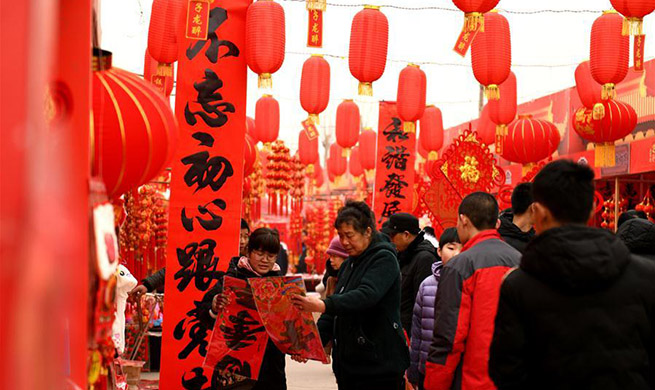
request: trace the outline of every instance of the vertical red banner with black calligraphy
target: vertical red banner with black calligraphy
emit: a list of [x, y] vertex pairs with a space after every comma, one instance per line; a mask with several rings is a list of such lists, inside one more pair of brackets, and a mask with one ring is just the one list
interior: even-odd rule
[[[226, 0], [207, 2], [190, 0], [178, 34], [180, 55], [178, 65], [176, 115], [180, 128], [180, 139], [172, 167], [169, 233], [165, 296], [166, 318], [163, 331], [160, 385], [161, 390], [204, 390], [218, 387], [212, 371], [202, 367], [212, 329], [206, 304], [202, 302], [203, 297], [222, 275], [232, 257], [238, 255], [245, 134], [246, 98], [245, 19], [250, 0]], [[208, 39], [196, 39], [190, 31], [202, 36], [206, 25]], [[186, 22], [199, 23], [200, 28], [195, 30]], [[209, 6], [208, 25], [203, 20]]]
[[395, 102], [382, 101], [379, 105], [379, 127], [377, 145], [377, 155], [375, 184], [373, 198], [373, 207], [379, 225], [390, 216], [398, 212], [412, 213], [414, 191], [414, 167], [416, 156], [416, 133], [406, 133], [403, 129], [402, 122], [398, 116]]

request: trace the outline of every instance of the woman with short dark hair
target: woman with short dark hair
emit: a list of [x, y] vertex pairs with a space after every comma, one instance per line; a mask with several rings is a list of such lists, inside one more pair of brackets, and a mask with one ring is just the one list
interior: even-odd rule
[[323, 313], [318, 322], [318, 326], [324, 346], [332, 345], [333, 367], [340, 390], [356, 389], [361, 390], [400, 390], [405, 388], [403, 375], [409, 364], [408, 348], [400, 320], [400, 271], [394, 247], [386, 237], [376, 231], [374, 214], [365, 202], [349, 201], [339, 212], [334, 225], [348, 257], [340, 268], [335, 294], [322, 300], [317, 298], [297, 296], [293, 298], [295, 306], [302, 310]]

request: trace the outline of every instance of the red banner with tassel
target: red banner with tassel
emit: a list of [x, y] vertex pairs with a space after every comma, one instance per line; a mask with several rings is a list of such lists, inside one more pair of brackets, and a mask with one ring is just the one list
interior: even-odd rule
[[318, 137], [319, 135], [318, 131], [314, 123], [311, 119], [307, 119], [302, 122], [302, 124], [303, 128], [307, 135], [307, 138], [311, 141]]
[[475, 37], [481, 26], [479, 23], [473, 30], [467, 30], [465, 26], [462, 30], [460, 34], [453, 49], [456, 53], [463, 57], [465, 57]]
[[308, 26], [307, 47], [322, 48], [323, 44], [323, 11], [315, 9], [309, 9], [308, 12]]
[[[245, 52], [245, 19], [250, 0], [224, 0], [220, 2], [194, 2], [208, 5], [209, 31], [207, 41], [186, 37], [186, 29], [179, 28], [179, 52], [176, 115], [181, 131], [172, 162], [169, 235], [167, 259], [165, 308], [167, 317], [163, 330], [160, 384], [162, 390], [201, 389], [220, 380], [220, 373], [202, 368], [212, 328], [207, 319], [207, 308], [199, 305], [203, 297], [221, 276], [221, 271], [227, 269], [230, 259], [238, 255], [245, 138], [247, 78]], [[185, 21], [193, 20], [196, 7], [188, 9]]]
[[645, 35], [634, 35], [634, 71], [644, 71], [644, 61], [645, 39]]

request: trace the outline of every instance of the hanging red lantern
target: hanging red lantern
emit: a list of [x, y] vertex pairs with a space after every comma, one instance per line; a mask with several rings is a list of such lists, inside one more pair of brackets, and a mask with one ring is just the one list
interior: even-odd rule
[[364, 128], [360, 136], [359, 142], [360, 150], [360, 162], [364, 170], [368, 171], [372, 170], [376, 168], [377, 137], [376, 132], [369, 128]]
[[473, 31], [484, 30], [484, 14], [490, 11], [498, 4], [499, 0], [452, 0], [455, 6], [465, 13], [465, 20], [463, 30], [466, 31]]
[[358, 89], [359, 95], [373, 96], [372, 83], [380, 78], [384, 72], [387, 58], [388, 40], [388, 21], [386, 17], [379, 9], [379, 7], [366, 5], [364, 9], [356, 14], [353, 20], [351, 28], [349, 55], [349, 68], [352, 75], [359, 80], [359, 85]]
[[576, 88], [579, 98], [585, 107], [594, 110], [595, 119], [599, 119], [604, 115], [603, 106], [601, 103], [602, 89], [601, 85], [597, 83], [592, 76], [591, 73], [589, 61], [584, 61], [578, 65], [575, 71]]
[[510, 71], [508, 78], [499, 86], [500, 98], [496, 100], [490, 100], [488, 103], [490, 120], [496, 124], [495, 140], [496, 154], [502, 155], [502, 149], [504, 142], [504, 138], [507, 134], [507, 126], [516, 118], [517, 104], [517, 81], [514, 73]]
[[440, 109], [430, 104], [425, 110], [420, 121], [419, 143], [420, 147], [419, 150], [424, 149], [428, 154], [428, 160], [436, 160], [438, 157], [438, 151], [443, 147], [444, 133], [442, 115]]
[[182, 20], [181, 18], [185, 10], [186, 1], [182, 0], [154, 0], [152, 4], [151, 14], [148, 32], [148, 45], [147, 50], [155, 61], [159, 63], [156, 74], [162, 76], [173, 77], [172, 63], [176, 62], [178, 58], [178, 49], [177, 40], [178, 28]]
[[632, 133], [637, 123], [637, 115], [633, 107], [626, 103], [614, 100], [605, 100], [602, 103], [605, 114], [601, 119], [596, 119], [593, 110], [584, 107], [577, 110], [572, 119], [574, 130], [584, 139], [596, 143], [595, 155], [596, 165], [600, 167], [615, 166], [615, 149], [614, 145], [615, 141], [623, 138]]
[[299, 132], [298, 153], [300, 161], [303, 165], [308, 166], [319, 162], [319, 143], [318, 138], [309, 139], [305, 130]]
[[320, 163], [318, 163], [314, 165], [314, 173], [313, 177], [315, 181], [315, 187], [318, 188], [322, 187], [325, 181], [324, 179], [325, 179], [323, 168], [321, 167]]
[[478, 120], [477, 119], [476, 129], [478, 136], [482, 141], [485, 145], [491, 145], [495, 143], [496, 135], [496, 127], [495, 123], [491, 120], [489, 110], [489, 104], [486, 104], [483, 109]]
[[319, 114], [324, 111], [328, 104], [330, 91], [330, 70], [329, 63], [324, 59], [322, 55], [314, 54], [303, 64], [301, 79], [300, 94], [300, 99], [303, 109], [308, 112], [310, 118], [314, 123], [318, 123]]
[[336, 143], [331, 145], [329, 150], [328, 165], [328, 172], [333, 174], [335, 177], [339, 177], [343, 175], [346, 171], [347, 167], [347, 160], [344, 156], [343, 149]]
[[503, 156], [506, 160], [526, 165], [535, 163], [548, 157], [557, 150], [560, 140], [559, 132], [556, 126], [549, 121], [534, 119], [529, 115], [519, 115], [519, 119], [510, 125], [508, 129], [508, 133]]
[[360, 154], [359, 147], [354, 147], [351, 153], [348, 164], [349, 171], [351, 175], [355, 178], [360, 177], [364, 172], [360, 160]]
[[[430, 158], [429, 153], [422, 145], [419, 138], [419, 140], [417, 142], [417, 150], [419, 154], [422, 158], [426, 160]], [[423, 131], [422, 127], [421, 130], [422, 131]], [[421, 126], [423, 126], [422, 123]], [[419, 137], [420, 139], [420, 134]]]
[[344, 153], [347, 155], [349, 149], [356, 145], [359, 139], [360, 125], [360, 115], [358, 106], [353, 100], [347, 99], [342, 102], [337, 108], [336, 119], [336, 141], [339, 146], [344, 149]]
[[505, 17], [494, 11], [484, 14], [484, 31], [479, 31], [473, 41], [472, 46], [471, 59], [474, 75], [480, 84], [485, 85], [486, 95], [488, 100], [499, 99], [499, 93], [498, 86], [504, 82], [509, 75], [511, 66], [511, 44], [509, 23]]
[[175, 63], [171, 64], [171, 75], [157, 75], [159, 63], [149, 54], [148, 50], [146, 50], [144, 62], [144, 79], [151, 83], [167, 97], [171, 95], [174, 85], [174, 81]]
[[253, 140], [252, 137], [246, 134], [244, 148], [244, 178], [251, 174], [254, 170], [255, 161], [257, 160], [257, 156], [258, 152], [256, 146], [256, 141]]
[[257, 136], [255, 138], [259, 141], [265, 144], [273, 142], [278, 138], [280, 117], [279, 110], [279, 103], [270, 95], [264, 95], [256, 102], [255, 113], [255, 128]]
[[177, 142], [178, 130], [175, 118], [169, 104], [159, 91], [136, 75], [117, 68], [112, 68], [111, 53], [94, 49], [93, 74], [93, 139], [95, 144], [92, 161], [93, 174], [103, 177], [109, 198], [116, 198], [131, 189], [147, 182], [159, 174], [173, 156]]
[[256, 137], [257, 134], [255, 120], [252, 118], [247, 116], [246, 119], [246, 134], [250, 136], [255, 142], [255, 143], [259, 141]]
[[594, 21], [591, 32], [590, 61], [590, 67], [592, 76], [598, 83], [602, 85], [602, 99], [610, 99], [615, 97], [615, 85], [621, 82], [627, 75], [629, 64], [629, 37], [622, 34], [623, 19], [619, 14], [614, 11], [605, 11], [602, 15]]
[[415, 133], [416, 121], [420, 119], [425, 109], [426, 95], [426, 75], [418, 65], [410, 64], [400, 72], [398, 84], [397, 97], [397, 107], [398, 115], [403, 122], [404, 132]]
[[623, 35], [634, 35], [634, 69], [637, 71], [643, 71], [643, 64], [645, 45], [645, 36], [643, 33], [643, 18], [647, 15], [655, 11], [655, 1], [651, 0], [610, 0], [614, 8], [626, 18], [623, 21]]
[[246, 18], [246, 60], [249, 68], [259, 75], [258, 82], [258, 88], [272, 88], [271, 74], [279, 70], [284, 60], [285, 54], [285, 15], [282, 6], [271, 0], [260, 0], [251, 4], [248, 8]]

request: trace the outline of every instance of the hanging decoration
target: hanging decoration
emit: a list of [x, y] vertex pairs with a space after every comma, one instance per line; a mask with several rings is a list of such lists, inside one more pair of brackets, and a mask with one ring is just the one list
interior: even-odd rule
[[257, 138], [256, 124], [254, 119], [250, 117], [246, 117], [246, 134], [251, 137], [256, 144], [259, 140]]
[[186, 0], [153, 0], [148, 33], [148, 44], [147, 51], [158, 64], [155, 75], [165, 78], [167, 77], [172, 78], [174, 73], [173, 65], [178, 59], [178, 40], [177, 35], [182, 16], [185, 10]]
[[584, 106], [589, 109], [593, 110], [594, 119], [600, 119], [605, 115], [603, 103], [601, 105], [602, 97], [602, 86], [592, 77], [590, 67], [589, 61], [584, 61], [578, 65], [575, 71], [576, 89], [579, 97]]
[[388, 43], [388, 34], [389, 30], [388, 21], [385, 15], [380, 11], [379, 7], [367, 5], [364, 9], [356, 14], [352, 22], [350, 40], [349, 55], [348, 59], [350, 72], [359, 82], [358, 95], [373, 96], [372, 83], [380, 78], [384, 72], [386, 66]]
[[306, 0], [306, 8], [308, 11], [308, 24], [307, 45], [308, 47], [321, 48], [323, 44], [323, 14], [326, 10], [326, 0]]
[[648, 189], [643, 199], [640, 203], [635, 206], [635, 211], [642, 211], [646, 214], [648, 219], [653, 222], [655, 211], [655, 202], [652, 197], [650, 189]]
[[508, 78], [499, 86], [500, 98], [496, 100], [491, 100], [488, 102], [489, 116], [492, 122], [496, 123], [495, 142], [495, 153], [501, 156], [503, 152], [502, 148], [504, 143], [504, 139], [507, 135], [507, 126], [515, 119], [517, 110], [517, 81], [514, 73], [510, 71]]
[[[279, 102], [270, 95], [264, 95], [256, 102], [255, 113], [255, 126], [256, 140], [266, 145], [267, 145], [274, 141], [278, 138], [279, 131], [280, 115]], [[261, 0], [258, 2], [268, 2], [268, 0]]]
[[495, 123], [491, 120], [490, 115], [490, 111], [489, 104], [486, 104], [483, 109], [477, 122], [476, 130], [477, 136], [481, 139], [484, 144], [488, 145], [492, 145], [495, 143], [496, 135], [496, 127]]
[[[422, 117], [420, 120], [419, 145], [419, 153], [423, 150], [427, 153], [427, 160], [434, 160], [438, 159], [438, 151], [443, 147], [444, 133], [442, 115], [441, 110], [433, 105], [430, 105], [426, 107]], [[424, 158], [425, 156], [421, 153]]]
[[282, 6], [272, 0], [260, 0], [253, 3], [248, 7], [246, 19], [246, 60], [249, 68], [255, 73], [259, 75], [258, 82], [258, 88], [272, 88], [272, 82], [271, 75], [281, 67], [285, 57], [285, 14]]
[[455, 6], [465, 13], [464, 25], [462, 31], [465, 32], [470, 32], [485, 31], [485, 22], [484, 15], [493, 9], [498, 4], [499, 0], [452, 0]]
[[623, 81], [627, 74], [629, 65], [629, 37], [622, 34], [623, 24], [623, 18], [615, 11], [605, 11], [602, 16], [598, 17], [593, 23], [591, 33], [590, 58], [590, 67], [592, 76], [598, 83], [602, 85], [602, 99], [612, 99], [616, 96], [615, 85]]
[[364, 128], [360, 136], [359, 144], [360, 148], [360, 161], [362, 168], [366, 171], [373, 171], [376, 167], [377, 136], [376, 132], [369, 128]]
[[291, 212], [299, 214], [303, 208], [303, 201], [305, 185], [305, 168], [297, 155], [291, 158], [291, 186], [290, 190], [291, 206]]
[[314, 54], [304, 62], [301, 76], [300, 99], [303, 109], [308, 112], [310, 120], [315, 124], [319, 124], [319, 114], [324, 111], [328, 104], [330, 92], [330, 67], [328, 62], [320, 54]]
[[472, 44], [471, 60], [474, 74], [479, 83], [485, 86], [485, 92], [488, 100], [494, 100], [500, 98], [499, 89], [499, 85], [503, 83], [510, 74], [511, 62], [511, 43], [509, 23], [506, 18], [495, 11], [491, 11], [484, 15], [484, 31], [479, 31], [476, 36]]
[[92, 161], [92, 171], [94, 176], [102, 176], [109, 198], [115, 198], [129, 190], [147, 182], [160, 173], [172, 157], [177, 144], [178, 132], [177, 123], [169, 104], [155, 87], [134, 74], [111, 66], [111, 53], [95, 49], [94, 53], [93, 70], [93, 135], [94, 145]]
[[298, 154], [300, 162], [304, 165], [310, 169], [311, 166], [315, 164], [319, 161], [319, 142], [317, 137], [310, 139], [305, 130], [301, 130], [299, 134], [298, 145]]
[[289, 150], [281, 140], [277, 140], [271, 144], [271, 151], [268, 157], [266, 180], [266, 189], [269, 199], [269, 213], [275, 215], [284, 215], [288, 213], [287, 199], [291, 185], [292, 168], [291, 163], [291, 158], [289, 154]]
[[258, 151], [256, 147], [256, 143], [250, 135], [246, 134], [245, 140], [244, 151], [244, 177], [249, 176], [254, 170], [254, 164], [258, 157]]
[[398, 114], [403, 123], [404, 132], [415, 132], [416, 126], [416, 121], [421, 118], [425, 109], [426, 95], [426, 76], [419, 66], [414, 64], [410, 64], [400, 72], [397, 93], [397, 106]]
[[535, 119], [530, 115], [519, 115], [519, 119], [509, 126], [508, 133], [503, 151], [505, 152], [503, 156], [506, 160], [522, 164], [526, 172], [532, 168], [533, 164], [550, 156], [557, 150], [560, 142], [560, 135], [558, 129], [553, 123], [543, 120]]
[[344, 156], [347, 156], [350, 149], [357, 144], [359, 138], [360, 126], [360, 113], [357, 105], [353, 100], [347, 99], [337, 106], [336, 121], [336, 142], [340, 147], [344, 149]]
[[643, 18], [647, 15], [655, 11], [655, 2], [651, 0], [610, 0], [614, 9], [624, 16], [622, 31], [623, 35], [634, 35], [634, 69], [637, 71], [643, 71], [644, 48], [645, 36], [643, 33]]
[[319, 189], [324, 185], [325, 181], [325, 172], [323, 171], [323, 167], [317, 162], [314, 166], [314, 172], [313, 176], [314, 182], [314, 188]]
[[[603, 211], [601, 215], [602, 222], [601, 223], [601, 228], [609, 230], [615, 232], [617, 227], [615, 223], [617, 215], [616, 212], [616, 198], [614, 193], [610, 198], [603, 203]], [[626, 211], [627, 204], [627, 200], [619, 195], [618, 206], [618, 215], [619, 215]]]
[[356, 181], [358, 181], [360, 177], [364, 174], [364, 170], [362, 167], [360, 159], [360, 154], [359, 147], [357, 146], [352, 149], [350, 157], [348, 163], [348, 168], [349, 172]]
[[175, 63], [171, 64], [171, 75], [158, 75], [158, 63], [149, 53], [146, 49], [144, 61], [144, 79], [150, 82], [167, 97], [171, 95], [174, 85]]
[[329, 150], [329, 154], [327, 163], [328, 167], [328, 173], [331, 173], [334, 177], [335, 181], [341, 177], [346, 171], [347, 167], [347, 160], [344, 155], [342, 147], [335, 143], [330, 146]]

